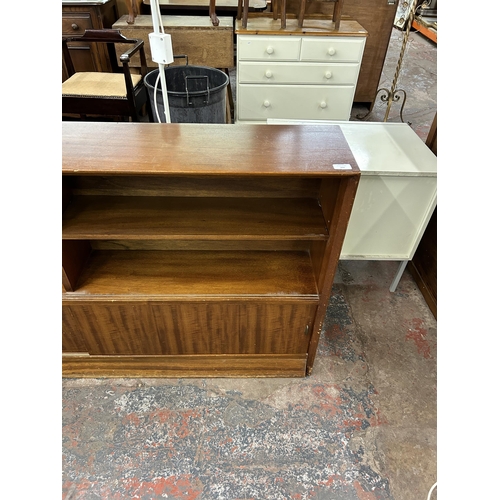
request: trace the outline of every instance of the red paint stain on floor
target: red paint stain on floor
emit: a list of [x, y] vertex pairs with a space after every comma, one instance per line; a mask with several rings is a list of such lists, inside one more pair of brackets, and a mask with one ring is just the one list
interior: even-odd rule
[[[333, 418], [342, 412], [341, 406], [342, 402], [341, 397], [334, 397], [326, 391], [326, 387], [318, 385], [319, 386], [313, 386], [311, 389], [316, 398], [316, 402], [314, 407], [310, 408], [310, 411], [322, 415], [327, 415], [328, 418]], [[337, 391], [338, 387], [334, 386]]]
[[428, 332], [423, 323], [422, 319], [418, 318], [413, 318], [410, 325], [409, 330], [406, 336], [406, 341], [413, 341], [416, 346], [419, 353], [425, 358], [431, 358], [431, 346], [427, 338]]
[[132, 478], [124, 481], [120, 487], [120, 491], [111, 491], [109, 487], [105, 485], [98, 486], [98, 483], [85, 480], [81, 480], [76, 487], [70, 482], [63, 483], [63, 500], [68, 492], [73, 492], [71, 498], [82, 499], [86, 498], [89, 493], [98, 494], [102, 500], [139, 500], [145, 498], [150, 498], [153, 494], [156, 498], [160, 496], [167, 498], [181, 498], [184, 500], [194, 500], [199, 499], [202, 493], [202, 489], [191, 484], [191, 475], [183, 475], [164, 478], [156, 478], [150, 481], [142, 481], [137, 478]]
[[165, 478], [158, 478], [151, 481], [140, 481], [135, 478], [128, 481], [125, 486], [125, 490], [131, 499], [138, 499], [145, 498], [146, 495], [162, 495], [166, 494], [170, 497], [175, 498], [181, 498], [185, 500], [194, 500], [200, 497], [202, 490], [196, 488], [191, 485], [188, 474], [183, 476], [173, 476]]
[[354, 481], [353, 484], [354, 487], [359, 500], [376, 500], [376, 495], [372, 492], [366, 492], [358, 481]]

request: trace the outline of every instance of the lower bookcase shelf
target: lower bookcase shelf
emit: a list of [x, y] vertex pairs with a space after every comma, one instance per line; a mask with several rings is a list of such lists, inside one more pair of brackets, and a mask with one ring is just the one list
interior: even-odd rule
[[[162, 368], [164, 374], [172, 372], [185, 361], [184, 372], [208, 376], [213, 370], [209, 352], [235, 376], [242, 370], [244, 358], [255, 363], [260, 357], [269, 372], [272, 367], [289, 375], [303, 375], [312, 327], [319, 298], [309, 253], [296, 251], [181, 251], [139, 250], [92, 250], [78, 281], [75, 291], [65, 294], [63, 302], [63, 350], [73, 354], [65, 357], [63, 366], [85, 366], [85, 359], [80, 359], [82, 353], [92, 356], [105, 355], [87, 367], [87, 373], [96, 376], [101, 373], [122, 373], [124, 369], [115, 369], [116, 361], [105, 356], [140, 356], [126, 364], [138, 372], [152, 376]], [[274, 354], [280, 355], [283, 366], [274, 365], [267, 357]]]
[[[73, 124], [63, 123], [63, 201], [62, 234], [63, 279], [62, 318], [63, 375], [69, 377], [130, 377], [303, 376], [311, 372], [336, 267], [359, 178], [359, 169], [338, 127], [322, 127], [309, 132], [308, 128], [255, 125], [202, 127], [191, 124]], [[217, 169], [208, 171], [221, 136], [236, 149], [219, 155]], [[295, 140], [303, 143], [304, 154], [286, 155]], [[200, 138], [212, 147], [199, 157], [196, 143]], [[80, 150], [82, 142], [96, 144], [96, 148]], [[268, 148], [267, 164], [257, 157]], [[318, 133], [324, 147], [318, 152]], [[99, 149], [102, 143], [106, 144], [106, 153]], [[331, 166], [342, 165], [338, 172]]]
[[302, 298], [318, 300], [318, 294], [309, 254], [305, 252], [291, 251], [208, 251], [110, 250], [93, 250], [78, 281], [78, 286], [74, 293], [77, 297], [86, 296], [109, 296], [116, 298], [133, 296], [148, 299], [156, 297], [165, 298], [227, 298], [259, 297], [272, 298]]

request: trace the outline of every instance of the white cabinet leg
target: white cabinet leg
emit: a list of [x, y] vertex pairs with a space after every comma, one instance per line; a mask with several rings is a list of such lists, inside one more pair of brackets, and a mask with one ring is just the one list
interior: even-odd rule
[[390, 292], [394, 292], [395, 291], [404, 271], [409, 260], [405, 260], [400, 263], [398, 270], [390, 287]]

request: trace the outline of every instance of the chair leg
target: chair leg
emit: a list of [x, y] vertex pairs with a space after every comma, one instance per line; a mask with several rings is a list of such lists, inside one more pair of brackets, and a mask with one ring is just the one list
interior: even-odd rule
[[212, 22], [213, 27], [214, 26], [218, 26], [219, 24], [219, 20], [216, 14], [216, 1], [214, 0], [210, 0], [209, 5], [209, 16]]
[[[229, 102], [229, 100], [226, 94], [226, 111], [225, 109], [226, 117], [226, 124], [231, 124], [232, 122], [231, 108]], [[226, 88], [226, 93], [228, 93], [227, 89]]]
[[306, 0], [300, 0], [300, 4], [298, 18], [298, 27], [302, 29], [305, 14]]
[[249, 0], [244, 0], [243, 7], [242, 27], [246, 29], [247, 27], [248, 20], [249, 4]]
[[273, 14], [273, 20], [277, 20], [278, 18], [278, 0], [271, 0], [271, 6]]
[[335, 25], [335, 30], [338, 31], [340, 27], [341, 16], [344, 0], [337, 0], [335, 3], [332, 20]]
[[286, 0], [281, 0], [281, 27], [282, 29], [286, 28]]
[[152, 109], [152, 108], [149, 98], [146, 102], [145, 107], [146, 105], [146, 112], [150, 123], [153, 123], [154, 121]]
[[[231, 82], [229, 80], [227, 87], [227, 100], [229, 104], [231, 113], [231, 116], [235, 115], [234, 114], [234, 102], [232, 90], [231, 86]], [[228, 68], [224, 68], [223, 70], [228, 76], [229, 78], [229, 70]]]
[[[131, 110], [130, 115], [129, 115], [133, 122], [138, 122], [140, 121], [139, 116], [137, 109], [136, 110], [134, 106], [134, 109]], [[128, 116], [127, 117], [128, 119]]]

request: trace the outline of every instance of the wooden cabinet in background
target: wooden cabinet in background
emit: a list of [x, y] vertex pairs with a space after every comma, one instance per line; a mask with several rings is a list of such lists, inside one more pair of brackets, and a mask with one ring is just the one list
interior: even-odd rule
[[[437, 319], [437, 205], [431, 218], [413, 258], [409, 264], [409, 270], [414, 278], [432, 313]], [[426, 145], [437, 157], [437, 113], [436, 113], [426, 141]]]
[[397, 6], [397, 1], [385, 0], [345, 0], [343, 7], [342, 14], [350, 17], [359, 22], [368, 33], [354, 98], [354, 102], [371, 104], [375, 99], [392, 32]]
[[[369, 106], [375, 99], [385, 60], [387, 50], [391, 37], [397, 6], [397, 0], [345, 0], [342, 9], [342, 19], [350, 18], [358, 22], [368, 33], [361, 63], [354, 99], [354, 103], [365, 103]], [[322, 1], [307, 1], [306, 6], [306, 19], [303, 26], [312, 25], [315, 16], [323, 14], [329, 17], [333, 14], [334, 2]], [[300, 0], [287, 0], [287, 12], [298, 12]]]
[[117, 123], [64, 122], [62, 135], [63, 193], [62, 247], [63, 285], [63, 375], [68, 377], [261, 376], [300, 377], [311, 373], [336, 268], [360, 176], [359, 169], [339, 126], [332, 125], [317, 127], [252, 125]]
[[[82, 35], [86, 29], [96, 29], [111, 28], [118, 17], [116, 5], [116, 0], [97, 0], [95, 1], [66, 1], [62, 3], [62, 35], [69, 35], [73, 36]], [[107, 52], [104, 47], [95, 47], [88, 44], [78, 43], [69, 44], [72, 60], [75, 66], [75, 71], [87, 71], [91, 72], [98, 71], [112, 71]], [[67, 71], [64, 62], [62, 64], [62, 81], [64, 82], [68, 77]]]

